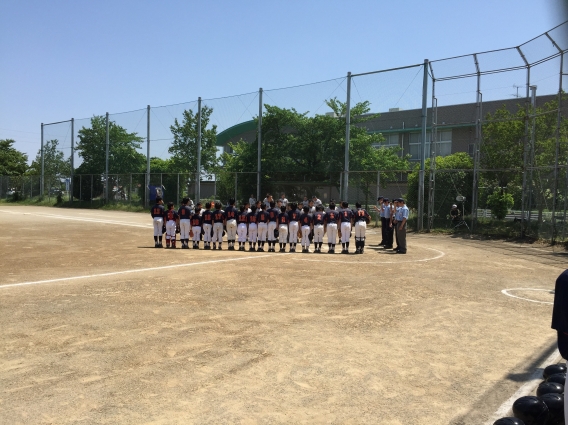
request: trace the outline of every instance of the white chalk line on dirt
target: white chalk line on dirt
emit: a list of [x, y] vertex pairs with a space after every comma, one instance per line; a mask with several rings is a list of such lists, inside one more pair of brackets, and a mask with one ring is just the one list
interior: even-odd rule
[[531, 394], [536, 386], [542, 381], [542, 375], [544, 367], [557, 362], [560, 357], [559, 351], [556, 348], [553, 353], [535, 370], [527, 382], [520, 387], [513, 395], [502, 404], [484, 425], [491, 425], [498, 419], [507, 416], [511, 410], [514, 402], [519, 398]]
[[[326, 260], [325, 257], [318, 259], [311, 259], [297, 258], [298, 260], [305, 261], [318, 262], [337, 263], [364, 264], [376, 264], [374, 265], [383, 264], [387, 264], [391, 263], [395, 264], [406, 263], [423, 262], [435, 260], [443, 257], [446, 253], [436, 249], [423, 247], [426, 249], [434, 251], [439, 253], [437, 256], [424, 259], [409, 260], [407, 261], [403, 260], [395, 261], [344, 261], [348, 259], [343, 256], [344, 260]], [[389, 254], [392, 255], [396, 255], [399, 259], [401, 255], [395, 254]]]
[[527, 291], [542, 291], [549, 292], [550, 294], [551, 291], [547, 289], [529, 288], [512, 288], [508, 289], [505, 289], [501, 291], [504, 295], [515, 298], [531, 302], [547, 304], [553, 305], [553, 302], [548, 302], [544, 301], [534, 300], [527, 298], [517, 296], [509, 293], [508, 291], [522, 290]]
[[61, 215], [42, 213], [34, 213], [36, 214], [28, 213], [14, 212], [12, 211], [0, 210], [0, 212], [19, 215], [28, 215], [41, 217], [52, 218], [67, 220], [88, 222], [108, 224], [114, 224], [122, 226], [133, 227], [151, 228], [154, 224], [142, 224], [130, 223], [127, 221], [120, 221], [104, 219], [74, 217]]
[[202, 265], [206, 265], [218, 263], [238, 261], [256, 258], [266, 257], [269, 255], [258, 255], [245, 257], [228, 259], [214, 260], [192, 263], [177, 264], [173, 265], [138, 269], [127, 270], [116, 272], [111, 272], [98, 274], [77, 276], [37, 281], [25, 282], [10, 284], [0, 285], [0, 289], [31, 285], [35, 285], [58, 282], [92, 278], [111, 276], [133, 273], [162, 270], [184, 267], [188, 267]]

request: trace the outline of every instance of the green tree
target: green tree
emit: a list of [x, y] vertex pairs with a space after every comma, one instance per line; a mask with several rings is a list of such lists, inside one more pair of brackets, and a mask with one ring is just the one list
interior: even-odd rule
[[[176, 117], [173, 125], [170, 128], [174, 138], [173, 142], [168, 150], [171, 155], [173, 171], [187, 173], [195, 173], [197, 169], [198, 119], [200, 118], [191, 109], [183, 111], [183, 119], [180, 125]], [[215, 173], [217, 166], [217, 151], [216, 142], [217, 126], [213, 125], [208, 128], [213, 109], [205, 105], [201, 109], [201, 166], [203, 171], [207, 173]]]
[[[537, 207], [539, 214], [539, 222], [542, 218], [542, 213], [554, 195], [551, 190], [553, 186], [553, 176], [552, 167], [555, 161], [556, 151], [556, 136], [558, 101], [555, 99], [527, 113], [522, 105], [518, 105], [517, 111], [510, 111], [504, 106], [492, 114], [487, 115], [483, 129], [483, 142], [481, 146], [481, 168], [487, 170], [482, 173], [483, 185], [490, 188], [488, 194], [497, 191], [515, 194], [515, 207], [520, 207], [521, 190], [525, 159], [525, 122], [528, 120], [529, 138], [531, 138], [534, 119], [534, 149], [527, 149], [527, 163], [535, 168], [527, 171], [528, 184], [532, 189], [532, 201]], [[568, 120], [562, 116], [560, 127], [559, 159], [562, 163], [568, 155]], [[480, 196], [480, 206], [487, 200]]]
[[0, 142], [0, 175], [9, 176], [16, 176], [24, 174], [28, 168], [27, 163], [27, 155], [17, 150], [13, 146], [16, 142], [12, 139], [2, 139]]
[[[78, 197], [80, 192], [84, 200], [91, 199], [91, 192], [93, 197], [98, 197], [103, 193], [104, 185], [104, 175], [106, 167], [106, 119], [102, 116], [94, 116], [91, 120], [91, 128], [82, 127], [77, 134], [79, 140], [76, 146], [76, 150], [82, 161], [75, 174], [89, 174], [94, 176], [82, 178], [76, 177], [74, 184], [74, 196]], [[116, 174], [138, 173], [145, 169], [146, 158], [136, 150], [141, 148], [142, 138], [135, 133], [130, 133], [114, 122], [110, 120], [109, 125], [109, 174]], [[79, 187], [79, 179], [81, 183], [81, 191]]]
[[[325, 101], [336, 116], [320, 115], [308, 117], [308, 112], [302, 113], [295, 110], [266, 105], [262, 123], [262, 190], [274, 192], [283, 191], [292, 194], [312, 193], [317, 188], [328, 186], [339, 187], [341, 172], [344, 166], [345, 132], [345, 119], [346, 105], [335, 98]], [[407, 168], [407, 158], [400, 158], [396, 149], [374, 148], [385, 140], [381, 134], [368, 134], [363, 122], [375, 117], [369, 113], [370, 107], [369, 102], [360, 102], [351, 109], [350, 148], [350, 168], [357, 171]], [[222, 156], [223, 172], [220, 178], [219, 193], [229, 196], [234, 192], [234, 172], [251, 172], [257, 169], [258, 142], [248, 143], [242, 141], [231, 145], [233, 153], [226, 153]], [[257, 176], [251, 173], [239, 175], [238, 198], [247, 198], [250, 193], [255, 191]], [[376, 182], [376, 174], [369, 180], [368, 175], [356, 179], [356, 183], [364, 190]]]
[[[71, 173], [70, 158], [65, 158], [64, 152], [58, 149], [59, 139], [52, 139], [54, 140], [49, 140], [44, 143], [44, 172], [45, 176], [52, 176], [57, 178], [68, 177]], [[28, 174], [41, 175], [42, 163], [41, 148], [37, 154], [28, 171]]]

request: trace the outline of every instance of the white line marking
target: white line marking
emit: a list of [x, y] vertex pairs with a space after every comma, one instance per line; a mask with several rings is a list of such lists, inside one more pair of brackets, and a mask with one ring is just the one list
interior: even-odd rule
[[501, 291], [504, 295], [515, 298], [531, 302], [548, 304], [552, 305], [553, 303], [554, 302], [550, 302], [534, 300], [517, 296], [509, 293], [508, 291], [520, 290], [531, 291], [540, 291], [551, 292], [551, 290], [546, 289], [524, 288], [511, 288], [509, 289], [505, 289]]
[[246, 257], [229, 259], [215, 260], [192, 263], [188, 263], [140, 269], [135, 269], [122, 271], [80, 276], [69, 277], [38, 281], [26, 282], [11, 284], [0, 285], [0, 289], [23, 286], [58, 282], [99, 277], [111, 276], [125, 274], [169, 269], [209, 264], [220, 263], [225, 262], [238, 261], [255, 258], [260, 258], [270, 256], [268, 255], [258, 255]]
[[123, 226], [149, 228], [153, 227], [153, 224], [142, 224], [130, 223], [127, 221], [119, 221], [106, 219], [86, 218], [73, 217], [61, 215], [42, 213], [31, 214], [29, 213], [20, 213], [11, 211], [1, 210], [0, 211], [1, 212], [12, 214], [23, 215], [30, 215], [51, 218], [62, 219], [67, 220], [88, 222], [108, 224], [114, 224]]
[[[437, 256], [429, 258], [423, 259], [403, 261], [344, 261], [347, 259], [341, 260], [325, 260], [325, 256], [321, 259], [312, 259], [296, 258], [302, 261], [321, 262], [334, 263], [338, 263], [363, 264], [387, 264], [391, 263], [396, 264], [405, 263], [422, 262], [434, 260], [438, 259], [446, 255], [445, 253], [436, 249], [423, 247], [425, 249], [431, 250], [439, 253]], [[390, 254], [393, 255], [397, 255], [397, 259], [401, 257], [396, 254]]]
[[520, 387], [511, 397], [504, 402], [484, 425], [491, 425], [499, 418], [507, 416], [510, 411], [511, 411], [513, 403], [519, 398], [528, 395], [533, 392], [535, 387], [542, 381], [542, 377], [543, 369], [548, 365], [556, 363], [560, 357], [560, 352], [556, 349], [533, 373], [527, 382]]

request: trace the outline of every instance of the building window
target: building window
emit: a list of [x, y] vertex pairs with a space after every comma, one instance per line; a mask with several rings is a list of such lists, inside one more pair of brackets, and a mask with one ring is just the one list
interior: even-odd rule
[[389, 148], [396, 147], [400, 147], [399, 139], [399, 135], [400, 134], [397, 133], [393, 134], [387, 134], [382, 136], [386, 139], [383, 143], [373, 144], [373, 147], [378, 148], [382, 147]]
[[[435, 146], [436, 150], [435, 155], [444, 157], [450, 155], [452, 152], [452, 133], [450, 129], [449, 131], [437, 131], [438, 141]], [[410, 160], [416, 161], [420, 161], [420, 153], [421, 133], [409, 133], [409, 153], [411, 156]], [[425, 145], [426, 153], [425, 158], [429, 158], [431, 154], [430, 148], [431, 133], [427, 132], [427, 141]]]

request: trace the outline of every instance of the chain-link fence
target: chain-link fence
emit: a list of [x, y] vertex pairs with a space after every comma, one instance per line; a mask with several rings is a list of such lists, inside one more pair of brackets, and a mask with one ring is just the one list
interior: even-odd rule
[[300, 200], [314, 195], [326, 202], [332, 200], [373, 205], [378, 195], [406, 198], [416, 214], [412, 221], [418, 230], [452, 227], [447, 217], [454, 204], [461, 212], [460, 228], [482, 233], [495, 216], [511, 222], [511, 231], [523, 236], [537, 236], [554, 242], [567, 239], [566, 220], [568, 173], [568, 98], [564, 97], [568, 84], [567, 35], [568, 23], [563, 24], [519, 46], [364, 73], [355, 73], [322, 82], [280, 89], [260, 89], [252, 93], [162, 106], [42, 125], [42, 142], [34, 170], [40, 178], [17, 181], [9, 177], [1, 179], [0, 195], [17, 192], [30, 197], [60, 193], [69, 201], [94, 202], [122, 202], [148, 205], [158, 193], [177, 202], [186, 195], [196, 200], [235, 198], [240, 201], [283, 193], [288, 197]]

